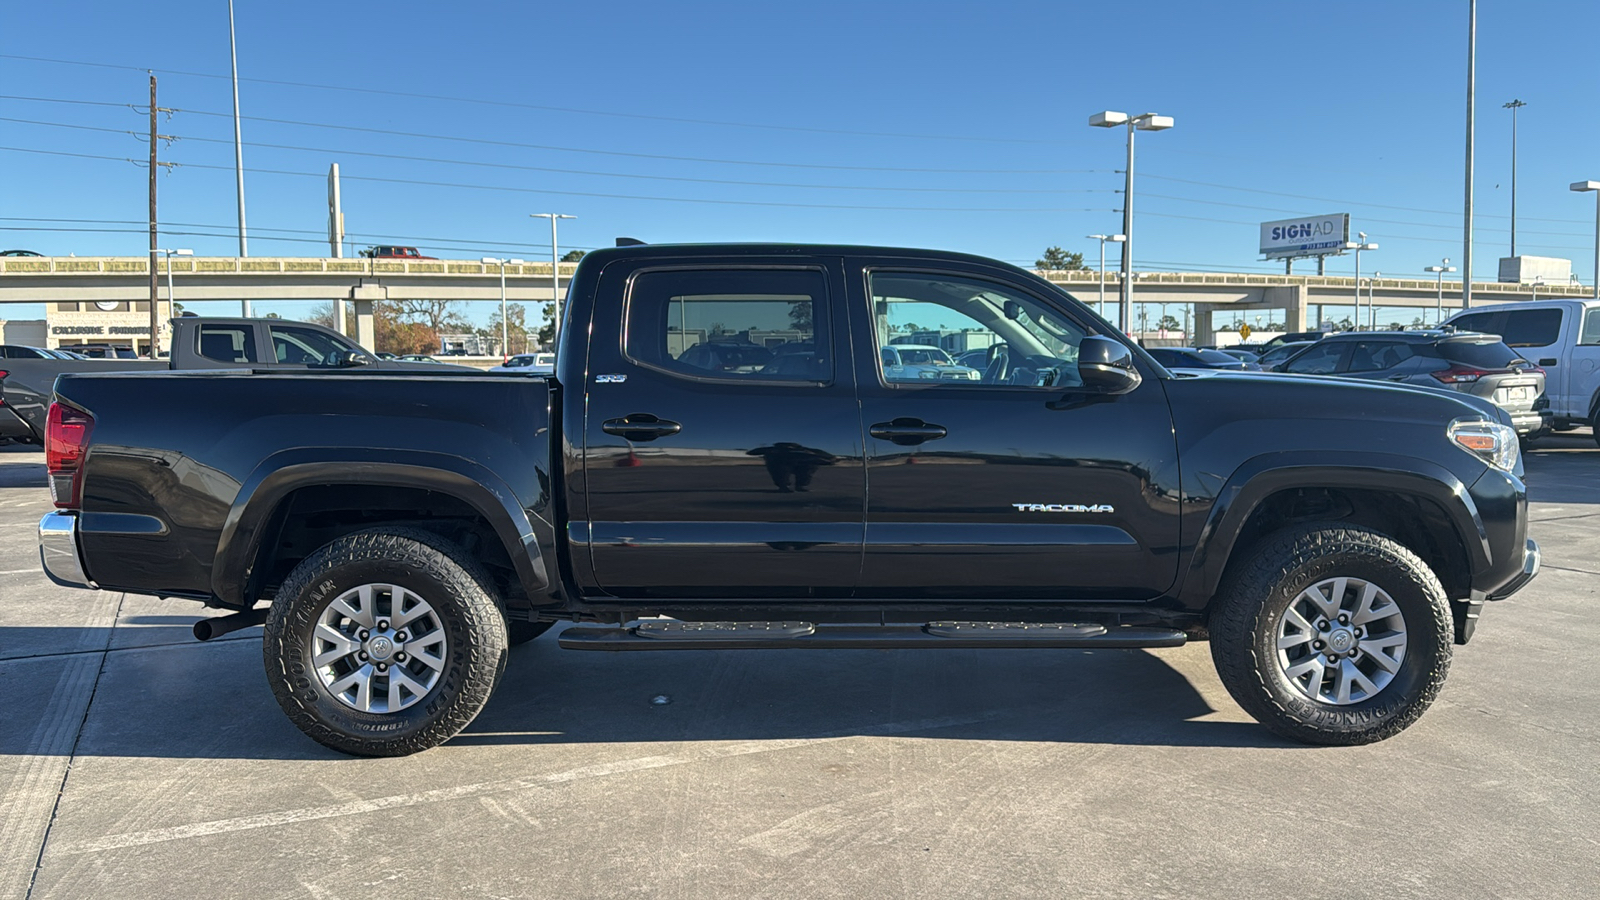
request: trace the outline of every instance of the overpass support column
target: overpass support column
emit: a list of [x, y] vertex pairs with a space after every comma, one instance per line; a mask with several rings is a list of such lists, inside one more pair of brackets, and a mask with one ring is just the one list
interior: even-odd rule
[[1302, 332], [1307, 330], [1306, 322], [1309, 293], [1308, 285], [1303, 284], [1269, 287], [1263, 292], [1265, 305], [1272, 308], [1282, 308], [1285, 312], [1285, 332]]
[[362, 347], [375, 352], [375, 329], [373, 309], [373, 302], [387, 300], [387, 291], [382, 285], [360, 285], [352, 288], [350, 298], [354, 302], [355, 324], [355, 339]]
[[1212, 321], [1212, 314], [1219, 308], [1219, 304], [1201, 303], [1194, 303], [1194, 322], [1192, 326], [1192, 344], [1198, 346], [1216, 343], [1216, 336]]

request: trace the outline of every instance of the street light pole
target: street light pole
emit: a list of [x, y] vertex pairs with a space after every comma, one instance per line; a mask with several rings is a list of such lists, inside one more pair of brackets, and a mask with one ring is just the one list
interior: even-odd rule
[[1441, 265], [1425, 267], [1425, 271], [1437, 274], [1436, 321], [1436, 325], [1442, 324], [1442, 281], [1444, 273], [1457, 271], [1455, 267], [1449, 265], [1449, 258], [1444, 258]]
[[[232, 70], [233, 112], [235, 136], [236, 172], [239, 257], [248, 257], [247, 244], [241, 126], [238, 86], [237, 59], [233, 2], [229, 1], [230, 51]], [[249, 301], [243, 300], [243, 314], [248, 317], [251, 311]]]
[[1517, 110], [1528, 104], [1518, 98], [1513, 101], [1503, 104], [1503, 108], [1509, 108], [1512, 112], [1511, 190], [1511, 230], [1510, 255], [1513, 259], [1516, 255], [1516, 202], [1517, 180]]
[[1465, 174], [1462, 272], [1463, 276], [1462, 310], [1470, 308], [1472, 291], [1472, 258], [1474, 202], [1475, 101], [1476, 0], [1469, 0], [1466, 133], [1465, 148]]
[[1096, 234], [1087, 236], [1090, 239], [1097, 239], [1100, 243], [1100, 254], [1099, 285], [1097, 307], [1097, 313], [1104, 319], [1105, 269], [1105, 245], [1108, 241], [1120, 243], [1126, 241], [1126, 236], [1122, 234], [1108, 235]]
[[1174, 126], [1173, 118], [1150, 113], [1134, 116], [1114, 111], [1104, 111], [1090, 116], [1089, 125], [1097, 127], [1115, 127], [1123, 124], [1127, 127], [1126, 160], [1122, 232], [1124, 239], [1122, 248], [1119, 323], [1119, 329], [1127, 334], [1131, 324], [1130, 320], [1133, 297], [1132, 258], [1133, 236], [1134, 144], [1135, 130], [1162, 131]]
[[1355, 330], [1360, 331], [1361, 309], [1361, 294], [1360, 289], [1361, 273], [1361, 252], [1378, 250], [1379, 244], [1366, 242], [1367, 232], [1358, 232], [1359, 241], [1345, 244], [1345, 249], [1355, 251], [1355, 315], [1354, 320]]
[[502, 319], [502, 354], [507, 360], [510, 356], [509, 349], [506, 284], [506, 265], [511, 264], [523, 265], [525, 261], [518, 259], [506, 259], [490, 257], [482, 257], [481, 262], [485, 264], [494, 264], [498, 266], [500, 277], [500, 295]]
[[1594, 298], [1600, 301], [1600, 181], [1589, 180], [1570, 184], [1570, 190], [1576, 192], [1596, 192], [1596, 221], [1594, 263], [1593, 275], [1594, 279]]
[[[158, 249], [166, 258], [167, 297], [169, 305], [169, 312], [175, 313], [173, 282], [172, 259], [173, 255], [182, 256], [193, 256], [193, 249]], [[150, 349], [151, 359], [159, 359], [159, 317], [154, 308], [156, 304], [152, 304], [152, 325]]]
[[551, 224], [552, 282], [553, 316], [552, 347], [556, 346], [556, 340], [559, 336], [561, 317], [561, 307], [559, 287], [559, 274], [558, 269], [559, 263], [557, 237], [557, 220], [577, 218], [572, 215], [549, 213], [542, 213], [529, 216], [549, 219]]

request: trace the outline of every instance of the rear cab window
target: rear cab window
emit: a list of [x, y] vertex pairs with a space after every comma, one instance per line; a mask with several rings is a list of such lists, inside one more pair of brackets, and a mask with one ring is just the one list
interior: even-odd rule
[[833, 379], [833, 362], [829, 347], [831, 313], [824, 274], [819, 270], [737, 269], [675, 269], [638, 272], [631, 280], [627, 300], [626, 353], [633, 361], [680, 377], [759, 382], [823, 383]]
[[243, 364], [259, 362], [253, 330], [246, 325], [201, 325], [198, 330], [198, 352], [201, 357], [218, 362]]

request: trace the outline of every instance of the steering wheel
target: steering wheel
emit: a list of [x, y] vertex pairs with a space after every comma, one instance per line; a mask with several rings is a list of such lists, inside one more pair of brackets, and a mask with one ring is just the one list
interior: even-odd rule
[[991, 357], [982, 379], [982, 383], [991, 384], [1005, 384], [1010, 375], [1011, 363], [1008, 345], [1003, 343], [994, 345], [991, 349]]

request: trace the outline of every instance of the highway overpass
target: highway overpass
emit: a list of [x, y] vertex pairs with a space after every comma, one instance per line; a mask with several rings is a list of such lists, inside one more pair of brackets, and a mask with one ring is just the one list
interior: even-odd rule
[[[435, 299], [484, 301], [500, 299], [500, 266], [465, 260], [390, 260], [384, 259], [180, 257], [170, 260], [179, 301], [354, 300], [356, 337], [366, 346], [372, 345], [371, 305], [374, 300]], [[1221, 310], [1281, 310], [1287, 330], [1315, 328], [1327, 306], [1350, 307], [1355, 303], [1356, 283], [1354, 277], [1239, 273], [1136, 273], [1135, 300], [1147, 304], [1151, 326], [1158, 320], [1160, 303], [1182, 321], [1182, 306], [1193, 307], [1196, 342], [1210, 343], [1211, 313]], [[149, 259], [142, 257], [42, 257], [0, 258], [0, 303], [135, 303], [149, 299]], [[1431, 321], [1438, 286], [1434, 278], [1379, 278], [1371, 286], [1378, 308], [1417, 308]], [[1593, 291], [1580, 285], [1527, 285], [1473, 282], [1475, 304], [1486, 304], [1544, 297], [1589, 297]], [[550, 262], [505, 266], [507, 300], [534, 305], [552, 299]], [[1091, 305], [1095, 302], [1099, 280], [1095, 271], [1048, 272], [1049, 278]], [[1445, 311], [1460, 305], [1460, 282], [1445, 282]], [[1108, 304], [1116, 300], [1119, 272], [1105, 273]], [[164, 301], [168, 260], [156, 261]], [[562, 291], [576, 263], [559, 265]], [[1371, 279], [1361, 279], [1363, 303]]]

